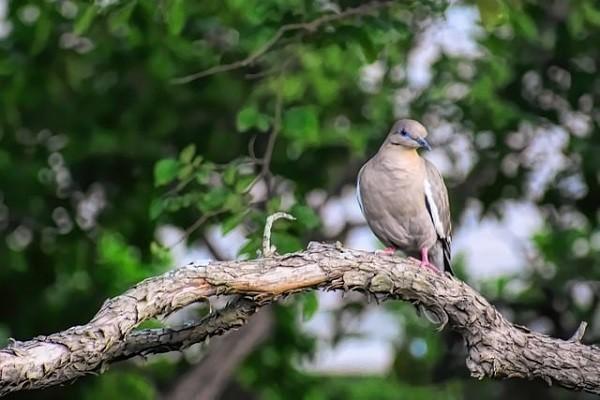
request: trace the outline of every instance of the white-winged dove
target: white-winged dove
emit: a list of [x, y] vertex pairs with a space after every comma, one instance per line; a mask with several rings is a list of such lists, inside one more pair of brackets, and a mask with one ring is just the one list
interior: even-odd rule
[[360, 207], [370, 228], [381, 242], [388, 246], [387, 252], [399, 249], [409, 256], [420, 257], [422, 267], [432, 268], [437, 272], [444, 270], [452, 273], [450, 262], [451, 254], [451, 220], [447, 190], [442, 177], [434, 165], [417, 154], [417, 148], [431, 149], [426, 139], [427, 129], [417, 121], [404, 119], [395, 123], [376, 155], [361, 168], [357, 180], [357, 196]]

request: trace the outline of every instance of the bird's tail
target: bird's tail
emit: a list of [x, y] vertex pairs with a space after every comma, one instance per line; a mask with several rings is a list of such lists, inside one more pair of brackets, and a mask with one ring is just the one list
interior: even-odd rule
[[454, 276], [455, 275], [452, 269], [451, 264], [451, 256], [449, 243], [444, 243], [443, 246], [443, 257], [444, 271], [449, 273], [449, 274]]

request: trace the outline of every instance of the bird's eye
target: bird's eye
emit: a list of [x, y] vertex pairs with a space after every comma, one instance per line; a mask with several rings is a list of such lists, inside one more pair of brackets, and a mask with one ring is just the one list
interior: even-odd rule
[[404, 129], [400, 129], [402, 130], [400, 132], [402, 136], [408, 136], [408, 132]]

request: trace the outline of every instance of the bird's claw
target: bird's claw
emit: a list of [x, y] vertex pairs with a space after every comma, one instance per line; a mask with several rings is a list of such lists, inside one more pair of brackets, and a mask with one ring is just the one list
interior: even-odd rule
[[424, 261], [420, 261], [420, 267], [422, 268], [426, 268], [431, 270], [437, 274], [441, 274], [440, 270], [434, 265], [428, 262]]

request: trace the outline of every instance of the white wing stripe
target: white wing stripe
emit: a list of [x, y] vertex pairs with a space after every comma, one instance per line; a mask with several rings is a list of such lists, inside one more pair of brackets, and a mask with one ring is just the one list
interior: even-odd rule
[[435, 203], [434, 198], [432, 194], [431, 186], [428, 180], [425, 178], [424, 184], [426, 201], [429, 206], [429, 210], [432, 221], [435, 229], [439, 237], [443, 238], [447, 237], [444, 231], [444, 227], [440, 219], [438, 208]]
[[361, 196], [360, 187], [360, 180], [363, 168], [365, 167], [363, 165], [360, 170], [357, 177], [356, 188], [356, 194], [359, 206], [361, 211], [364, 217], [364, 210]]

